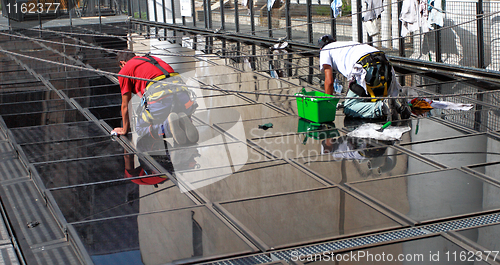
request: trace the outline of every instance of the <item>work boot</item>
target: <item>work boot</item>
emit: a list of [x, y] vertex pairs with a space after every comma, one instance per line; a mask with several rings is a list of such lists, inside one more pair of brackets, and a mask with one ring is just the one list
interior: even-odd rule
[[167, 119], [169, 124], [169, 129], [175, 142], [180, 145], [181, 145], [185, 144], [187, 139], [185, 131], [181, 128], [180, 123], [180, 119], [177, 113], [171, 112], [173, 113], [170, 113]]
[[185, 113], [182, 112], [178, 113], [180, 126], [185, 132], [187, 139], [190, 143], [197, 143], [199, 139], [199, 133], [197, 129], [192, 123], [191, 119], [185, 114]]
[[411, 110], [409, 106], [406, 103], [402, 102], [401, 101], [401, 100], [396, 99], [392, 101], [394, 109], [396, 110], [396, 112], [400, 114], [402, 120], [403, 119], [409, 119], [411, 116]]
[[382, 114], [387, 117], [387, 116], [391, 115], [391, 109], [389, 105], [389, 101], [388, 99], [384, 99], [382, 102]]

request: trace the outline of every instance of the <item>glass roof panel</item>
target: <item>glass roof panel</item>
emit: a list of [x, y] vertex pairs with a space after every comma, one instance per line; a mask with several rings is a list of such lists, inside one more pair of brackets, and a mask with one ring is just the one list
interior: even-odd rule
[[383, 229], [399, 227], [401, 225], [350, 195], [336, 188], [318, 190], [240, 201], [223, 203], [222, 207], [226, 209], [239, 221], [270, 247], [275, 247], [287, 244], [294, 244], [311, 240], [315, 240], [375, 231]]
[[362, 149], [357, 149], [322, 155], [297, 159], [297, 162], [310, 168], [321, 175], [337, 184], [363, 180], [381, 178], [389, 176], [409, 174], [435, 170], [439, 169], [408, 155], [402, 153], [391, 147], [383, 146], [378, 148]]
[[72, 109], [73, 107], [64, 100], [60, 99], [55, 100], [50, 100], [27, 102], [22, 103], [16, 102], [18, 103], [4, 104], [0, 104], [0, 115], [13, 114], [29, 113], [40, 112], [45, 112], [61, 110]]
[[103, 181], [118, 180], [141, 174], [151, 175], [159, 173], [138, 157], [130, 154], [131, 155], [120, 155], [72, 160], [67, 161], [36, 164], [35, 167], [46, 188], [51, 188], [94, 183]]
[[66, 123], [47, 125], [18, 128], [10, 129], [18, 144], [46, 142], [61, 140], [66, 140], [100, 136], [104, 135], [103, 130], [95, 122], [87, 121], [82, 122]]
[[[469, 264], [486, 265], [487, 263], [475, 257], [472, 253], [453, 242], [441, 236], [425, 238], [366, 248], [349, 252], [344, 252], [328, 253], [323, 260], [312, 261], [313, 257], [310, 258], [311, 261], [307, 261], [306, 256], [301, 257], [297, 255], [293, 259], [304, 258], [304, 264], [316, 265], [329, 263], [332, 259], [338, 257], [333, 255], [340, 255], [344, 259], [334, 263], [343, 265], [350, 264], [392, 264], [390, 263], [401, 264]], [[465, 259], [461, 259], [460, 254], [465, 254]]]
[[348, 185], [356, 188], [404, 215], [418, 222], [422, 222], [456, 216], [481, 212], [489, 210], [500, 209], [500, 201], [496, 200], [491, 200], [485, 201], [489, 195], [484, 193], [485, 189], [495, 194], [500, 191], [500, 188], [486, 182], [478, 178], [458, 170], [446, 170], [444, 171], [405, 176], [353, 183]]
[[212, 202], [233, 200], [238, 199], [301, 190], [322, 187], [323, 185], [295, 167], [283, 161], [269, 161], [271, 162], [251, 163], [243, 165], [236, 165], [232, 167], [223, 167], [200, 170], [193, 170], [175, 173], [179, 179], [189, 183]]
[[193, 116], [202, 121], [208, 124], [214, 124], [224, 122], [235, 122], [253, 119], [257, 119], [275, 117], [284, 116], [281, 113], [271, 108], [261, 104], [257, 104], [253, 105], [248, 105], [232, 107], [224, 108], [218, 108], [206, 110], [196, 111]]
[[179, 190], [175, 184], [164, 176], [159, 176], [140, 178], [136, 176], [128, 180], [117, 181], [111, 183], [90, 185], [63, 189], [52, 190], [50, 191], [67, 222], [76, 222], [134, 214], [145, 213], [151, 211], [168, 210], [195, 205], [193, 201]]
[[494, 151], [500, 149], [500, 142], [485, 135], [475, 135], [477, 136], [463, 137], [445, 140], [438, 140], [429, 142], [407, 145], [403, 146], [428, 158], [450, 167], [458, 167], [488, 162], [493, 162], [500, 161], [500, 156]]
[[2, 115], [7, 127], [12, 128], [24, 127], [46, 125], [66, 123], [74, 122], [87, 121], [87, 118], [78, 110], [67, 110], [63, 111], [59, 111], [45, 112], [26, 114]]
[[50, 91], [46, 90], [48, 91], [30, 91], [24, 92], [4, 93], [0, 93], [0, 104], [2, 104], [15, 103], [13, 102], [19, 103], [29, 101], [37, 101], [53, 99], [60, 99], [59, 95], [54, 91]]
[[[498, 255], [498, 251], [500, 248], [500, 243], [498, 239], [500, 235], [500, 225], [499, 224], [495, 225], [492, 225], [475, 228], [457, 231], [458, 234], [479, 245], [490, 251], [489, 260], [493, 260], [494, 257], [497, 262], [500, 262], [500, 255]], [[483, 258], [489, 253], [483, 253]]]
[[25, 144], [21, 146], [26, 155], [31, 163], [54, 161], [98, 156], [102, 156], [125, 153], [123, 146], [108, 136], [102, 136], [104, 137], [99, 137], [83, 139], [78, 139], [45, 143]]
[[195, 207], [193, 208], [133, 216], [73, 225], [86, 249], [96, 265], [103, 265], [116, 260], [120, 257], [127, 257], [119, 260], [125, 262], [119, 264], [161, 264], [179, 262], [190, 259], [199, 259], [212, 257], [225, 254], [248, 253], [254, 251], [210, 211], [204, 207]]

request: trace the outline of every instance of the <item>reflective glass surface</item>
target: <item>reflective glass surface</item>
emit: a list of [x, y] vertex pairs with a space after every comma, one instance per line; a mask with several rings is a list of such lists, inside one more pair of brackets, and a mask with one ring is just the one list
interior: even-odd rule
[[239, 97], [234, 95], [228, 95], [226, 96], [218, 96], [214, 97], [202, 98], [198, 99], [197, 102], [199, 105], [198, 109], [204, 109], [218, 107], [224, 107], [238, 105], [245, 105], [250, 104], [252, 103]]
[[308, 167], [322, 176], [338, 184], [370, 179], [375, 179], [390, 176], [417, 173], [426, 171], [437, 170], [437, 168], [406, 154], [400, 152], [391, 147], [384, 146], [380, 147], [372, 147], [368, 149], [362, 149], [344, 150], [319, 156], [308, 157], [297, 159], [297, 162]]
[[78, 110], [66, 110], [64, 111], [57, 111], [36, 113], [26, 114], [2, 115], [7, 127], [12, 128], [35, 126], [57, 124], [83, 121], [87, 121], [86, 117]]
[[447, 170], [437, 172], [368, 181], [347, 184], [369, 195], [379, 201], [389, 206], [393, 209], [414, 220], [420, 222], [467, 214], [471, 214], [489, 210], [500, 209], [500, 201], [493, 199], [488, 199], [491, 195], [500, 193], [500, 188], [483, 181], [476, 177], [457, 170]]
[[[484, 265], [488, 264], [453, 242], [441, 236], [432, 237], [414, 240], [361, 249], [350, 252], [340, 252], [334, 254], [342, 255], [343, 259], [339, 259], [335, 264], [423, 264], [473, 264]], [[307, 257], [301, 257], [297, 256], [294, 258], [298, 260], [304, 258], [304, 264], [318, 265], [323, 264], [332, 264], [332, 253], [328, 254], [328, 259], [313, 261], [313, 256], [308, 262]], [[461, 260], [460, 253], [465, 254], [465, 259]]]
[[131, 214], [146, 213], [155, 211], [175, 209], [194, 205], [194, 202], [184, 194], [180, 192], [179, 188], [164, 176], [158, 176], [141, 178], [130, 175], [131, 180], [116, 181], [111, 183], [91, 185], [50, 191], [67, 222], [75, 222], [119, 216]]
[[112, 94], [120, 94], [120, 89], [118, 85], [112, 84], [110, 85], [98, 85], [90, 87], [77, 88], [73, 88], [61, 90], [63, 92], [69, 97], [72, 98], [77, 97], [81, 97], [97, 95]]
[[89, 111], [98, 119], [105, 119], [112, 118], [121, 117], [121, 105], [112, 105], [114, 106], [94, 107], [88, 108]]
[[48, 125], [36, 126], [10, 129], [13, 135], [14, 135], [15, 139], [18, 144], [44, 142], [48, 142], [58, 140], [66, 140], [90, 137], [100, 136], [104, 135], [103, 130], [94, 122], [85, 121], [83, 122], [67, 123]]
[[117, 180], [140, 174], [150, 175], [160, 173], [153, 169], [141, 159], [134, 155], [116, 155], [114, 156], [90, 158], [58, 162], [53, 162], [40, 164], [36, 164], [35, 167], [46, 188], [64, 187], [65, 186], [94, 183], [104, 181]]
[[0, 104], [17, 103], [30, 101], [36, 101], [54, 99], [58, 99], [60, 98], [55, 91], [31, 91], [27, 92], [7, 93], [1, 93], [0, 96]]
[[[457, 231], [458, 234], [479, 245], [490, 251], [489, 260], [493, 258], [498, 262], [500, 262], [500, 257], [499, 253], [500, 247], [500, 243], [498, 239], [500, 236], [500, 225], [499, 224], [495, 225], [485, 226], [482, 227], [469, 229], [465, 230]], [[484, 259], [489, 253], [482, 252]]]
[[74, 98], [77, 103], [81, 106], [85, 108], [92, 107], [104, 106], [113, 105], [121, 105], [122, 98], [120, 93], [114, 93], [116, 94], [107, 95], [103, 95], [93, 96]]
[[222, 207], [226, 209], [239, 221], [270, 247], [274, 247], [282, 245], [334, 237], [368, 232], [382, 229], [399, 227], [400, 225], [388, 217], [375, 210], [364, 203], [337, 188], [331, 188], [318, 190], [242, 201], [223, 203]]
[[500, 181], [500, 163], [497, 163], [493, 164], [482, 166], [471, 167], [472, 170], [482, 173], [493, 179], [498, 180]]
[[210, 169], [185, 171], [176, 174], [176, 176], [186, 182], [190, 182], [193, 187], [211, 201], [224, 201], [280, 193], [313, 188], [324, 186], [298, 169], [282, 161], [269, 161], [271, 162], [252, 163], [248, 163], [244, 165], [235, 165], [232, 167], [219, 167]]
[[26, 155], [31, 163], [52, 161], [81, 158], [97, 156], [102, 156], [125, 153], [125, 149], [117, 142], [108, 136], [99, 137], [83, 139], [62, 141], [44, 143], [26, 144], [21, 146]]
[[0, 104], [0, 115], [28, 113], [45, 112], [61, 110], [72, 109], [73, 107], [64, 100], [46, 100], [44, 101], [37, 101], [21, 103]]
[[96, 265], [102, 265], [119, 260], [124, 264], [163, 264], [173, 262], [181, 262], [188, 259], [199, 259], [212, 257], [218, 255], [237, 253], [248, 253], [253, 250], [210, 211], [204, 207], [196, 207], [186, 209], [133, 216], [73, 225], [86, 249]]
[[[464, 137], [446, 140], [442, 140], [410, 145], [405, 145], [404, 147], [409, 149], [433, 160], [450, 167], [458, 167], [487, 162], [493, 162], [500, 161], [500, 156], [496, 155], [494, 150], [499, 150], [500, 146], [500, 142], [484, 135], [479, 135], [477, 136]], [[439, 132], [435, 132], [436, 135]]]
[[[297, 126], [298, 118], [293, 116], [284, 116], [282, 117], [267, 118], [244, 121], [242, 123], [244, 131], [244, 134], [239, 134], [233, 136], [237, 137], [238, 135], [240, 140], [252, 139], [256, 138], [278, 136], [282, 136], [286, 134], [293, 134], [297, 133]], [[225, 122], [221, 123], [216, 123], [217, 126], [225, 131], [229, 132], [232, 126], [234, 126], [234, 122]], [[267, 124], [269, 126], [263, 126]]]
[[195, 118], [200, 120], [207, 124], [213, 124], [225, 122], [229, 123], [232, 122], [236, 123], [240, 121], [248, 120], [283, 116], [284, 115], [264, 105], [258, 104], [253, 105], [248, 105], [232, 107], [211, 109], [205, 110], [196, 111], [193, 115]]

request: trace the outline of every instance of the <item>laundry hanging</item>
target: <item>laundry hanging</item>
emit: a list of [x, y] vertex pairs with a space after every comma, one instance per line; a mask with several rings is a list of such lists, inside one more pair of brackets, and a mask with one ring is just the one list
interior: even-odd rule
[[380, 28], [379, 30], [380, 21], [379, 23], [381, 13], [384, 11], [383, 4], [382, 0], [364, 0], [364, 7], [363, 16], [362, 18], [364, 27], [369, 36], [374, 36], [380, 33]]
[[341, 15], [342, 0], [333, 0], [331, 3], [331, 10], [332, 8], [334, 18], [337, 18], [337, 16]]
[[428, 0], [428, 8], [429, 12], [428, 19], [429, 28], [434, 29], [435, 29], [435, 25], [442, 27], [444, 26], [444, 16], [442, 8], [441, 0], [436, 0], [438, 1], [432, 0]]

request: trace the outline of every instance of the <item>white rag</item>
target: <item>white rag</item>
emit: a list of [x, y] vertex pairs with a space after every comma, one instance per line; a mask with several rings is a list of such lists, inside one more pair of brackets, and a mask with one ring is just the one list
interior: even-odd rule
[[380, 129], [383, 125], [370, 123], [365, 123], [353, 131], [347, 134], [348, 137], [365, 138], [374, 139], [378, 140], [391, 141], [400, 140], [403, 134], [411, 130], [411, 127], [389, 127], [380, 132], [376, 130]]
[[467, 111], [473, 108], [473, 106], [472, 104], [468, 104], [456, 103], [444, 101], [433, 101], [430, 103], [431, 107], [439, 109], [458, 110]]

